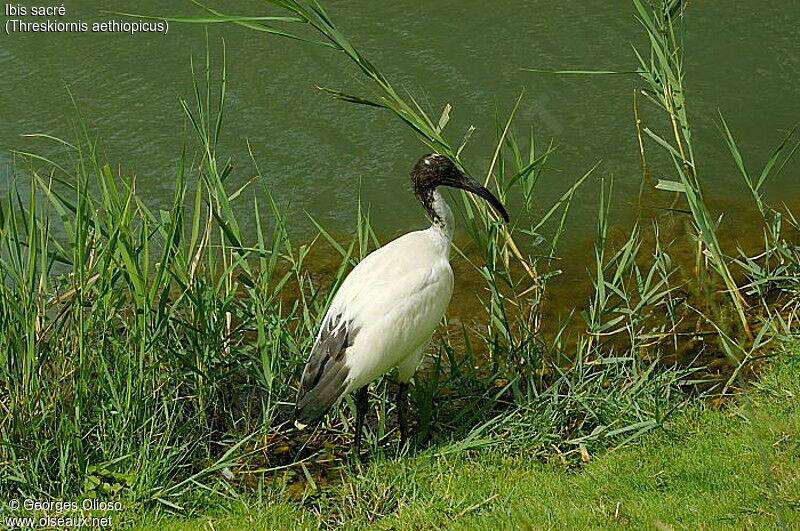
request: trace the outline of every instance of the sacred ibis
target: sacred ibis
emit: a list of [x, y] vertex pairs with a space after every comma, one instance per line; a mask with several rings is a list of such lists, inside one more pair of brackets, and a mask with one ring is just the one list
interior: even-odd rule
[[463, 172], [445, 155], [429, 154], [421, 157], [410, 174], [414, 192], [431, 222], [430, 228], [405, 234], [371, 253], [350, 272], [334, 297], [324, 318], [302, 375], [295, 408], [295, 425], [300, 429], [322, 418], [335, 402], [352, 391], [356, 391], [356, 415], [355, 454], [359, 452], [364, 418], [367, 410], [367, 385], [394, 368], [398, 369], [397, 407], [402, 441], [407, 439], [406, 414], [406, 391], [427, 346], [449, 303], [453, 288], [453, 273], [448, 260], [454, 225], [453, 215], [437, 187], [446, 186], [466, 190], [488, 201], [505, 220], [509, 219], [505, 208], [493, 194]]

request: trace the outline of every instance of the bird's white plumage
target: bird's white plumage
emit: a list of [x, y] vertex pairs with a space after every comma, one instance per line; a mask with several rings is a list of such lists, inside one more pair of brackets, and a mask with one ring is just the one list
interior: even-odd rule
[[398, 366], [400, 381], [407, 381], [411, 379], [434, 330], [440, 322], [449, 303], [453, 288], [453, 273], [448, 259], [452, 234], [452, 214], [441, 196], [435, 192], [433, 207], [441, 220], [427, 229], [406, 234], [371, 253], [357, 265], [347, 277], [335, 296], [320, 328], [325, 331], [325, 323], [335, 318], [357, 330], [352, 345], [347, 348], [345, 357], [348, 373], [344, 395], [359, 388]]
[[484, 199], [495, 208], [506, 222], [509, 218], [504, 206], [492, 193], [466, 174], [449, 158], [435, 153], [421, 157], [411, 172], [413, 191], [431, 221], [431, 228], [406, 234], [370, 254], [349, 274], [336, 294], [323, 320], [303, 371], [295, 405], [295, 424], [300, 428], [317, 421], [343, 396], [355, 391], [356, 417], [354, 447], [358, 455], [368, 403], [367, 384], [397, 367], [400, 383], [397, 388], [397, 412], [402, 441], [407, 441], [406, 404], [407, 382], [412, 378], [436, 327], [440, 322], [449, 303], [453, 289], [453, 274], [449, 262], [453, 225], [452, 213], [436, 189], [445, 186], [464, 190]]

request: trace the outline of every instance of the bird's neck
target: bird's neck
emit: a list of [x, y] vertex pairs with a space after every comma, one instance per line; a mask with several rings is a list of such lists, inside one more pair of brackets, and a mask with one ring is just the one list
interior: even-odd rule
[[419, 198], [432, 224], [430, 230], [442, 239], [443, 244], [448, 248], [452, 240], [454, 227], [454, 218], [452, 212], [441, 193], [437, 189], [428, 190], [421, 194]]

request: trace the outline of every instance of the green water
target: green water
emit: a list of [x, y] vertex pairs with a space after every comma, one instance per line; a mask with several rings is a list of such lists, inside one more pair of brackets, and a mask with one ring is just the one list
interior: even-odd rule
[[[449, 138], [457, 143], [470, 123], [478, 127], [465, 159], [480, 174], [492, 150], [495, 109], [505, 112], [524, 89], [519, 124], [534, 124], [542, 144], [552, 137], [560, 147], [540, 188], [542, 206], [599, 159], [603, 161], [598, 175], [614, 175], [618, 212], [625, 212], [639, 190], [640, 174], [637, 142], [632, 117], [632, 92], [638, 80], [625, 77], [566, 77], [526, 73], [521, 68], [630, 69], [635, 66], [630, 44], [645, 45], [629, 1], [544, 2], [527, 0], [447, 2], [332, 0], [324, 2], [335, 21], [388, 77], [437, 109], [449, 102], [455, 107]], [[403, 124], [385, 112], [336, 102], [315, 90], [315, 84], [369, 95], [353, 66], [335, 52], [231, 26], [215, 26], [208, 33], [214, 57], [218, 57], [223, 35], [228, 52], [229, 98], [221, 154], [231, 157], [236, 167], [233, 179], [242, 183], [255, 173], [245, 146], [249, 140], [266, 185], [289, 210], [295, 235], [311, 231], [306, 211], [330, 228], [347, 231], [353, 224], [357, 194], [370, 203], [378, 230], [387, 234], [423, 225], [422, 214], [408, 190], [407, 174], [424, 148]], [[11, 148], [58, 156], [55, 145], [19, 136], [38, 131], [68, 137], [75, 117], [64, 85], [68, 85], [112, 164], [137, 177], [138, 189], [153, 206], [167, 207], [178, 154], [188, 134], [178, 98], [192, 96], [189, 57], [202, 58], [207, 37], [200, 26], [171, 24], [169, 34], [17, 34], [0, 36], [0, 167], [7, 179]], [[687, 86], [701, 175], [710, 194], [744, 202], [744, 189], [715, 126], [718, 109], [725, 114], [746, 156], [760, 166], [783, 132], [800, 122], [800, 37], [800, 3], [753, 1], [749, 2], [690, 2], [687, 25]], [[190, 2], [67, 0], [65, 20], [101, 21], [113, 18], [100, 10], [163, 14], [195, 14]], [[589, 185], [578, 198], [570, 229], [573, 238], [593, 230], [597, 185]], [[796, 161], [768, 191], [772, 200], [796, 197], [800, 191]], [[264, 14], [264, 2], [246, 1], [225, 9], [242, 14]]]

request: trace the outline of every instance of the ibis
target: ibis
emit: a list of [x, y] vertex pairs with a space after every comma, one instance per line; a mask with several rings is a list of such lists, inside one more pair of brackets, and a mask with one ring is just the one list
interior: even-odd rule
[[454, 224], [453, 215], [438, 187], [445, 186], [465, 190], [485, 199], [507, 222], [509, 218], [504, 206], [492, 193], [462, 171], [446, 156], [434, 153], [421, 157], [410, 174], [414, 193], [424, 209], [431, 224], [429, 228], [405, 234], [369, 254], [347, 276], [336, 293], [322, 321], [301, 378], [295, 409], [295, 425], [300, 429], [321, 419], [338, 400], [355, 391], [356, 419], [354, 446], [358, 457], [368, 402], [368, 384], [396, 368], [399, 384], [396, 398], [401, 441], [407, 441], [406, 407], [407, 389], [435, 329], [442, 319], [453, 292], [453, 275], [449, 260]]

